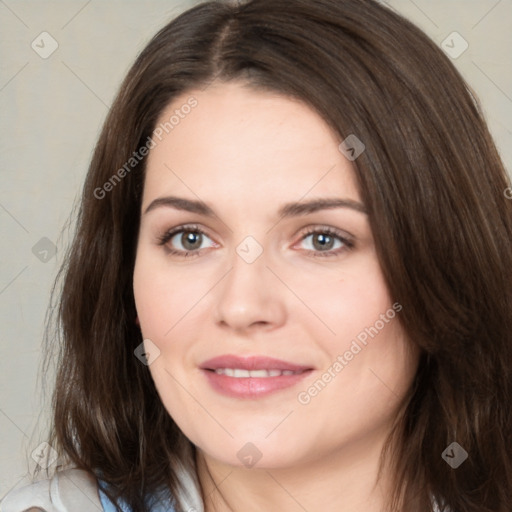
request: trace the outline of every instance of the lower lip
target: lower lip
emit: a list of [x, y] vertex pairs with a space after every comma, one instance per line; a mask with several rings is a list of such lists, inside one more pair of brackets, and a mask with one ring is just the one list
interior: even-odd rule
[[274, 377], [257, 378], [253, 377], [240, 378], [230, 377], [222, 374], [218, 374], [210, 370], [202, 370], [214, 390], [226, 396], [238, 398], [259, 398], [296, 385], [303, 379], [313, 371], [307, 370], [299, 374], [285, 375]]

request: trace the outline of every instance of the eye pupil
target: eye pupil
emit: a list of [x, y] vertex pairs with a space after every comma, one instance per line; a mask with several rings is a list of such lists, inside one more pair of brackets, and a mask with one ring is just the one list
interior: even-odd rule
[[321, 233], [317, 233], [313, 238], [313, 244], [316, 249], [324, 250], [328, 250], [332, 248], [334, 240], [332, 236]]
[[195, 232], [184, 232], [181, 238], [181, 242], [185, 250], [194, 250], [201, 246], [202, 238], [202, 234]]

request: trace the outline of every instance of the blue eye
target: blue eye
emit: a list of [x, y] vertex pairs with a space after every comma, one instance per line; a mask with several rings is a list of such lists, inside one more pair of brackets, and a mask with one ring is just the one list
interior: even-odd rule
[[[158, 238], [158, 245], [165, 246], [169, 254], [186, 257], [199, 255], [204, 249], [218, 246], [207, 235], [202, 229], [195, 225], [188, 225], [186, 226], [179, 226], [166, 232]], [[303, 243], [309, 239], [305, 251], [312, 256], [329, 257], [337, 256], [341, 253], [351, 250], [354, 246], [354, 242], [341, 232], [329, 227], [320, 227], [309, 230], [303, 235], [300, 241]]]
[[303, 242], [310, 239], [309, 246], [306, 250], [314, 256], [327, 257], [332, 256], [336, 256], [342, 252], [352, 249], [354, 247], [354, 243], [341, 233], [332, 228], [325, 227], [312, 229], [305, 233], [301, 240]]
[[203, 230], [196, 226], [180, 226], [165, 233], [159, 238], [158, 243], [161, 246], [171, 244], [168, 250], [171, 254], [175, 254], [184, 256], [188, 256], [192, 253], [199, 253], [201, 249], [204, 249], [203, 244], [205, 239], [210, 240], [211, 244], [208, 247], [214, 247], [215, 243], [209, 238]]

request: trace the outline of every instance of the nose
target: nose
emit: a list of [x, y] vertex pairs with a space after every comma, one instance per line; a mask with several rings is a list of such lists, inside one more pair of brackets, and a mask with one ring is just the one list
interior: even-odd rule
[[286, 317], [286, 311], [283, 285], [267, 267], [266, 253], [264, 252], [256, 260], [250, 263], [235, 253], [231, 261], [231, 269], [226, 276], [218, 286], [214, 316], [215, 322], [222, 327], [231, 329], [240, 333], [257, 329], [271, 330], [284, 324]]

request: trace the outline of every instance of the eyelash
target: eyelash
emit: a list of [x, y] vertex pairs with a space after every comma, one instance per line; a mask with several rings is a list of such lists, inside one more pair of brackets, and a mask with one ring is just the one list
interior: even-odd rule
[[[175, 235], [179, 233], [186, 232], [197, 233], [203, 235], [208, 236], [206, 232], [196, 225], [183, 225], [172, 229], [164, 233], [158, 237], [158, 245], [163, 246], [167, 244]], [[201, 250], [193, 251], [185, 251], [177, 250], [170, 248], [166, 248], [169, 254], [182, 256], [184, 257], [195, 256], [202, 252]]]
[[333, 249], [326, 251], [318, 251], [306, 250], [306, 252], [314, 257], [334, 257], [338, 256], [342, 253], [354, 248], [354, 242], [345, 236], [339, 231], [330, 227], [319, 227], [315, 228], [311, 228], [301, 235], [300, 241], [302, 241], [312, 234], [323, 234], [339, 240], [344, 245], [337, 249]]
[[[344, 246], [335, 250], [323, 251], [318, 251], [306, 250], [306, 252], [314, 257], [333, 257], [337, 256], [342, 252], [348, 251], [354, 249], [354, 242], [345, 236], [339, 231], [330, 227], [323, 227], [319, 228], [311, 228], [302, 234], [301, 241], [314, 234], [323, 234], [338, 239]], [[177, 234], [185, 232], [201, 234], [208, 237], [208, 234], [197, 225], [182, 225], [165, 232], [159, 236], [157, 242], [159, 246], [164, 246]], [[178, 250], [166, 247], [169, 254], [185, 257], [196, 256], [200, 254], [203, 250], [187, 251]]]

